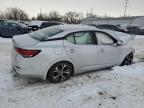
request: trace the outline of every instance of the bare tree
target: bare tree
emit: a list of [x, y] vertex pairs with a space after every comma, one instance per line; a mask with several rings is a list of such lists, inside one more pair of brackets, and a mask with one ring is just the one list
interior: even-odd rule
[[64, 17], [64, 21], [71, 24], [74, 23], [72, 24], [76, 24], [80, 23], [81, 19], [82, 19], [83, 15], [82, 13], [79, 13], [71, 11], [69, 12], [67, 12]]
[[4, 13], [0, 11], [0, 19], [5, 19], [5, 14]]
[[29, 19], [27, 14], [24, 10], [17, 8], [7, 8], [5, 13], [5, 17], [8, 19], [13, 20], [24, 20], [24, 21]]
[[95, 14], [91, 13], [87, 13], [86, 16], [88, 18], [92, 18], [99, 17]]
[[36, 20], [36, 17], [34, 16], [30, 19], [32, 20]]
[[41, 20], [45, 21], [47, 18], [47, 14], [42, 13], [38, 13], [37, 18], [35, 19], [40, 20]]
[[44, 13], [39, 13], [37, 16], [37, 20], [50, 21], [61, 21], [61, 15], [56, 11], [52, 11], [48, 14]]
[[48, 15], [48, 20], [53, 21], [61, 21], [61, 17], [62, 18], [58, 12], [56, 11], [51, 11]]

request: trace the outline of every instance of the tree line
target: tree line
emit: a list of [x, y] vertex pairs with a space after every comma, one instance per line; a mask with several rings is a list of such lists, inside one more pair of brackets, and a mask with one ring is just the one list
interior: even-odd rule
[[28, 14], [23, 10], [19, 8], [7, 8], [4, 12], [0, 11], [0, 19], [16, 20], [26, 21], [31, 20], [35, 20], [50, 21], [58, 21], [67, 23], [72, 24], [76, 24], [80, 23], [83, 17], [83, 13], [79, 13], [74, 11], [70, 11], [64, 14], [65, 15], [60, 15], [59, 12], [55, 11], [51, 11], [48, 13], [41, 13], [41, 12], [36, 15], [38, 16], [30, 18]]
[[28, 14], [23, 10], [18, 8], [7, 8], [4, 12], [0, 11], [0, 19], [4, 19], [15, 20], [23, 20], [24, 21], [29, 20]]

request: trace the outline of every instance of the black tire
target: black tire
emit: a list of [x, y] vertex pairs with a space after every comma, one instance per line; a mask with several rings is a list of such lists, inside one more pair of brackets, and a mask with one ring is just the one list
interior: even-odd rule
[[49, 71], [47, 75], [47, 79], [52, 83], [59, 83], [67, 80], [70, 79], [70, 78], [72, 75], [74, 71], [73, 65], [71, 63], [67, 62], [60, 62], [58, 63], [57, 63], [54, 65], [52, 67]]
[[121, 65], [122, 66], [127, 65], [131, 65], [133, 61], [133, 53], [129, 53], [131, 54], [127, 55]]
[[1, 33], [0, 32], [0, 37], [2, 37]]

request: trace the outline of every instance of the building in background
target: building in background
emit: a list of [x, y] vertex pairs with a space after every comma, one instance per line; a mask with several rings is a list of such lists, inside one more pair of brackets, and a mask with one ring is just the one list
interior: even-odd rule
[[97, 17], [91, 18], [83, 18], [81, 23], [84, 24], [110, 24], [125, 25], [135, 25], [144, 27], [144, 16], [135, 16], [131, 17], [125, 17], [111, 18], [101, 18]]

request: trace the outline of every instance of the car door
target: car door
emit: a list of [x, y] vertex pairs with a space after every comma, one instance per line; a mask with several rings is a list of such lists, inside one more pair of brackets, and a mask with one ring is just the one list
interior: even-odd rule
[[22, 34], [22, 28], [16, 23], [9, 23], [8, 27], [9, 25], [9, 29], [10, 31], [12, 36]]
[[98, 61], [98, 52], [97, 47], [94, 42], [94, 33], [87, 31], [89, 32], [85, 32], [81, 31], [83, 32], [72, 33], [66, 36], [66, 38], [64, 42], [64, 46], [66, 50], [67, 53], [72, 60], [78, 68], [80, 71], [84, 71], [92, 69], [97, 67]]
[[1, 33], [2, 37], [6, 38], [11, 36], [10, 33], [9, 26], [8, 28], [8, 24], [9, 23], [6, 22], [2, 23], [1, 28]]
[[99, 59], [98, 62], [100, 66], [105, 66], [103, 67], [108, 66], [117, 65], [119, 62], [119, 58], [121, 54], [122, 50], [121, 46], [117, 46], [116, 44], [113, 44], [117, 41], [108, 34], [103, 32], [95, 32], [95, 35], [97, 39], [98, 44], [97, 46], [99, 54], [98, 53], [99, 58], [98, 56]]

